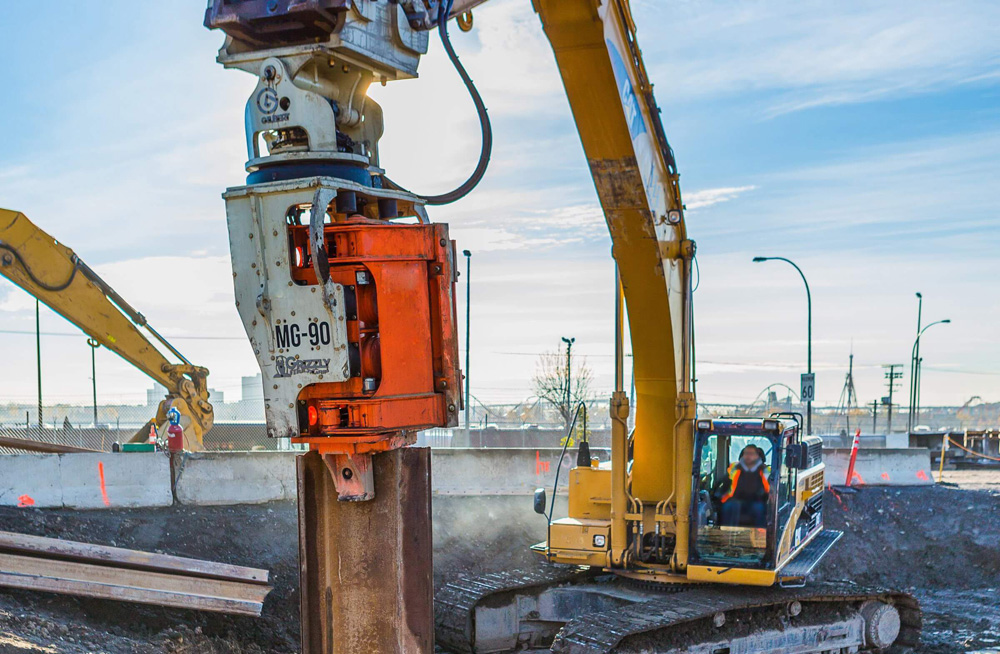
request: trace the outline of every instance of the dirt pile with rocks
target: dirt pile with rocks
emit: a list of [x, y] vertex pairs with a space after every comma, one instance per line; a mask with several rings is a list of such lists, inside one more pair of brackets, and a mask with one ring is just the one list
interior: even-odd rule
[[933, 653], [957, 652], [1000, 653], [1000, 494], [985, 490], [968, 490], [945, 486], [902, 488], [866, 488], [857, 493], [840, 495], [828, 492], [825, 498], [825, 520], [827, 528], [843, 530], [844, 536], [824, 559], [816, 571], [818, 577], [831, 580], [850, 580], [860, 584], [891, 587], [909, 591], [920, 600], [924, 619], [922, 652]]
[[[270, 569], [274, 586], [260, 618], [222, 615], [4, 589], [0, 589], [0, 654], [80, 654], [98, 652], [110, 654], [225, 654], [292, 653], [298, 651], [298, 579], [295, 505], [290, 502], [251, 506], [78, 511], [0, 508], [0, 529], [194, 557]], [[924, 653], [1000, 651], [1000, 616], [996, 589], [1000, 588], [1000, 495], [986, 490], [964, 490], [940, 486], [920, 488], [868, 488], [851, 495], [826, 494], [827, 528], [840, 529], [846, 533], [817, 570], [818, 577], [911, 590], [921, 601], [925, 614]], [[435, 498], [435, 583], [439, 584], [459, 576], [540, 564], [526, 547], [545, 538], [545, 520], [531, 512], [531, 499], [522, 497]]]

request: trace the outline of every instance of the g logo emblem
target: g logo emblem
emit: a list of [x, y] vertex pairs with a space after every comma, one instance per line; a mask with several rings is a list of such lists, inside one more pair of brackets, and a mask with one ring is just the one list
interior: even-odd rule
[[258, 93], [256, 101], [259, 110], [263, 113], [269, 115], [275, 113], [278, 107], [278, 97], [275, 91], [271, 88], [265, 88]]

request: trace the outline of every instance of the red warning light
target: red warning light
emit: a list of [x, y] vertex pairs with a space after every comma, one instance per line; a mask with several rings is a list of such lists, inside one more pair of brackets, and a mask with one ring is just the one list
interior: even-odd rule
[[310, 427], [315, 427], [318, 423], [318, 412], [315, 406], [310, 405], [308, 408], [308, 422]]

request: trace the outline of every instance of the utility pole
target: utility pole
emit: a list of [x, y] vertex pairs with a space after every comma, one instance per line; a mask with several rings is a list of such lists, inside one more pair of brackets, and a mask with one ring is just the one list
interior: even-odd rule
[[469, 437], [471, 428], [470, 419], [471, 400], [470, 383], [470, 348], [471, 326], [471, 251], [467, 249], [462, 252], [466, 259], [467, 266], [466, 277], [466, 328], [465, 351], [465, 420], [466, 436]]
[[96, 391], [96, 349], [101, 345], [96, 339], [88, 338], [86, 343], [91, 347], [92, 361], [92, 386], [93, 408], [93, 423], [95, 428], [97, 427], [98, 415]]
[[857, 396], [854, 384], [853, 375], [853, 351], [849, 356], [849, 368], [838, 404], [838, 413], [843, 409], [847, 424], [847, 433], [849, 434], [851, 430], [850, 421], [850, 414], [851, 410], [857, 408]]
[[572, 346], [575, 341], [575, 337], [571, 338], [563, 337], [562, 340], [567, 345], [566, 356], [566, 388], [565, 399], [567, 410], [566, 416], [567, 426], [572, 419], [571, 413], [572, 409], [571, 400], [572, 396], [571, 385], [571, 350]]
[[892, 399], [894, 388], [897, 384], [897, 380], [902, 378], [902, 370], [903, 364], [890, 364], [881, 366], [885, 369], [884, 375], [888, 389], [888, 406], [887, 429], [887, 434], [891, 434], [892, 420]]
[[37, 375], [37, 411], [38, 425], [40, 429], [43, 427], [43, 411], [42, 388], [42, 375], [40, 345], [40, 302], [36, 297], [36, 353]]
[[873, 411], [873, 424], [872, 433], [875, 434], [877, 433], [877, 413], [878, 401], [874, 399], [872, 403]]

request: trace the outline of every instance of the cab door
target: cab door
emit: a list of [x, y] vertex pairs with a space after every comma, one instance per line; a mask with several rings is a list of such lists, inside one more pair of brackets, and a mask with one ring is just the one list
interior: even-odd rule
[[781, 434], [778, 462], [776, 509], [777, 514], [775, 539], [778, 562], [787, 553], [784, 547], [786, 531], [794, 528], [793, 517], [797, 522], [797, 516], [795, 510], [797, 499], [798, 467], [789, 463], [786, 453], [800, 442], [800, 431], [797, 424], [792, 425]]

